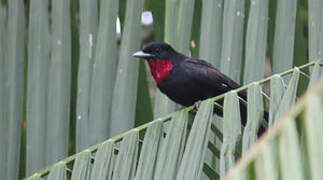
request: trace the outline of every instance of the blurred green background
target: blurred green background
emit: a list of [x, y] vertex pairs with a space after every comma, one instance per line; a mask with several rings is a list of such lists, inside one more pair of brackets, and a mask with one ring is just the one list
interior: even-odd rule
[[[161, 111], [163, 115], [168, 112], [172, 112], [172, 108], [163, 111], [155, 108], [154, 103], [161, 104], [159, 101], [155, 102], [156, 86], [151, 77], [145, 63], [142, 61], [128, 65], [126, 60], [134, 60], [130, 56], [129, 59], [119, 57], [127, 56], [136, 50], [140, 49], [144, 44], [150, 41], [162, 41], [166, 39], [165, 30], [167, 28], [175, 32], [181, 32], [178, 25], [187, 18], [181, 19], [174, 23], [166, 26], [166, 17], [165, 10], [167, 1], [153, 0], [145, 0], [142, 7], [135, 7], [138, 11], [131, 12], [126, 6], [136, 6], [124, 0], [118, 0], [118, 9], [114, 9], [120, 18], [122, 35], [121, 38], [107, 37], [103, 36], [105, 32], [112, 32], [114, 28], [103, 29], [101, 33], [99, 29], [105, 21], [112, 21], [114, 17], [109, 17], [101, 23], [101, 19], [106, 17], [93, 17], [97, 22], [91, 22], [96, 24], [95, 29], [80, 29], [82, 21], [82, 12], [80, 12], [80, 4], [81, 0], [70, 0], [70, 12], [61, 13], [62, 17], [58, 11], [56, 18], [53, 11], [64, 7], [64, 2], [57, 0], [59, 3], [55, 9], [50, 2], [48, 6], [46, 6], [49, 17], [47, 20], [43, 20], [48, 24], [37, 24], [34, 26], [49, 26], [48, 32], [53, 40], [54, 39], [53, 26], [56, 22], [63, 28], [67, 28], [66, 32], [61, 29], [57, 28], [57, 38], [65, 37], [70, 38], [70, 51], [62, 49], [58, 46], [58, 58], [66, 58], [70, 56], [71, 58], [67, 60], [71, 68], [67, 75], [62, 77], [58, 77], [57, 84], [62, 86], [58, 86], [51, 84], [59, 90], [65, 88], [61, 94], [58, 94], [59, 97], [64, 97], [70, 100], [65, 102], [67, 107], [63, 107], [70, 111], [64, 117], [70, 120], [62, 123], [68, 123], [68, 130], [64, 129], [64, 133], [68, 133], [68, 152], [65, 156], [78, 152], [88, 146], [80, 146], [77, 141], [79, 135], [80, 141], [85, 140], [81, 138], [88, 135], [77, 127], [78, 112], [77, 109], [78, 86], [81, 79], [78, 79], [78, 72], [80, 65], [80, 60], [82, 57], [82, 45], [88, 47], [80, 42], [82, 31], [94, 31], [98, 30], [96, 37], [110, 38], [111, 41], [102, 42], [102, 44], [96, 43], [101, 40], [94, 37], [94, 41], [95, 47], [91, 50], [94, 57], [89, 59], [96, 62], [95, 57], [113, 57], [113, 61], [118, 62], [114, 67], [116, 79], [121, 82], [120, 89], [128, 89], [123, 92], [113, 89], [113, 85], [104, 85], [100, 88], [100, 82], [96, 82], [99, 86], [98, 89], [102, 88], [105, 92], [109, 91], [107, 96], [111, 99], [106, 100], [102, 100], [102, 104], [107, 104], [112, 114], [112, 120], [110, 118], [110, 113], [107, 113], [109, 120], [104, 120], [93, 123], [94, 130], [101, 126], [104, 131], [100, 137], [98, 134], [94, 141], [84, 142], [85, 144], [92, 145], [97, 143], [114, 135], [111, 131], [118, 129], [123, 132], [129, 127], [138, 126], [148, 122], [159, 116], [154, 111]], [[4, 34], [8, 41], [15, 35], [20, 36], [19, 33], [25, 33], [20, 37], [26, 39], [19, 47], [19, 42], [16, 48], [23, 47], [26, 52], [19, 53], [24, 56], [24, 74], [23, 78], [25, 83], [19, 84], [17, 88], [23, 89], [25, 93], [17, 95], [13, 94], [12, 96], [24, 98], [23, 105], [23, 113], [22, 128], [17, 124], [18, 130], [22, 131], [21, 135], [18, 133], [15, 141], [6, 143], [14, 143], [12, 147], [21, 148], [16, 152], [20, 153], [20, 161], [18, 155], [18, 160], [12, 167], [18, 165], [20, 169], [19, 173], [19, 177], [24, 177], [40, 169], [39, 166], [26, 171], [26, 164], [32, 163], [25, 159], [28, 155], [26, 148], [41, 148], [39, 147], [29, 147], [27, 141], [27, 108], [28, 86], [33, 86], [33, 84], [29, 84], [30, 69], [28, 69], [30, 62], [28, 56], [32, 45], [27, 44], [31, 39], [30, 35], [34, 35], [30, 31], [30, 23], [32, 18], [30, 18], [31, 1], [24, 0], [24, 7], [17, 10], [24, 12], [25, 30], [17, 31], [17, 34], [7, 35], [11, 33], [5, 30]], [[309, 51], [308, 46], [309, 42], [308, 29], [308, 0], [299, 0], [297, 3], [297, 8], [295, 24], [295, 34], [293, 44], [294, 47], [291, 47], [293, 55], [289, 63], [293, 63], [284, 70], [307, 63], [309, 58]], [[191, 29], [191, 33], [188, 38], [183, 37], [184, 41], [188, 42], [189, 53], [185, 51], [185, 45], [175, 45], [175, 47], [184, 51], [183, 53], [190, 54], [194, 57], [205, 57], [199, 50], [202, 41], [205, 40], [200, 39], [203, 28], [207, 28], [203, 22], [202, 15], [206, 10], [203, 11], [203, 3], [208, 3], [208, 0], [195, 0], [193, 11], [188, 12], [192, 14]], [[281, 69], [275, 69], [275, 67], [281, 67], [280, 64], [273, 61], [274, 53], [275, 25], [278, 0], [269, 0], [268, 19], [268, 37], [266, 38], [265, 59], [265, 67], [259, 67], [264, 70], [261, 75], [252, 80], [259, 80], [266, 76], [270, 75], [274, 72], [281, 72]], [[257, 69], [251, 65], [245, 63], [246, 50], [246, 38], [250, 6], [250, 2], [246, 0], [243, 5], [246, 13], [244, 13], [244, 21], [241, 25], [242, 30], [241, 56], [238, 55], [241, 60], [238, 73], [239, 73], [238, 80], [243, 84], [252, 81], [244, 79], [244, 74], [248, 65], [252, 69]], [[131, 14], [141, 13], [141, 8], [152, 12], [154, 22], [152, 26], [148, 26], [140, 25], [140, 22], [135, 22], [138, 24], [132, 24], [126, 21], [126, 11], [130, 18]], [[0, 25], [7, 29], [8, 23], [8, 0], [2, 0], [2, 12], [4, 23]], [[308, 83], [306, 79], [301, 81], [299, 88], [298, 95], [304, 93]], [[112, 54], [103, 54], [106, 48], [114, 50], [109, 44], [115, 44], [116, 51]], [[116, 126], [106, 127], [107, 124], [99, 125], [108, 121], [114, 121], [111, 124], [117, 124], [120, 122], [120, 127], [117, 128]], [[95, 115], [92, 117], [104, 117], [105, 110], [103, 109], [100, 114], [95, 112], [86, 112]], [[219, 49], [221, 50], [222, 44], [215, 44], [215, 47], [209, 46], [210, 50]], [[127, 72], [132, 72], [127, 76], [123, 76], [123, 74], [118, 72], [124, 68]], [[97, 15], [102, 9], [103, 0], [98, 3]], [[55, 142], [49, 142], [45, 138], [41, 141], [47, 141], [47, 146], [55, 146]], [[54, 53], [49, 52], [47, 61], [50, 63]], [[122, 99], [126, 94], [130, 97], [135, 97], [131, 100], [127, 99]], [[223, 22], [223, 24], [227, 23], [224, 27], [230, 27], [231, 21]], [[124, 107], [130, 113], [124, 113], [119, 107]], [[138, 41], [134, 41], [137, 32], [140, 34]], [[214, 17], [208, 17], [205, 22], [208, 23]], [[122, 123], [114, 118], [119, 117], [124, 120]], [[104, 73], [107, 73], [103, 68], [101, 76], [108, 75]], [[49, 161], [42, 164], [48, 165], [53, 163], [53, 161]], [[88, 118], [88, 123], [92, 123], [94, 120]], [[65, 19], [70, 15], [70, 23]], [[12, 0], [12, 2], [19, 3], [20, 0]], [[53, 71], [54, 76], [57, 71], [48, 69], [48, 71]], [[185, 11], [175, 7], [176, 11]], [[31, 131], [37, 131], [36, 127], [30, 130]], [[138, 16], [134, 16], [134, 20], [138, 20]], [[68, 66], [61, 65], [62, 68], [68, 68]], [[89, 134], [97, 133], [89, 130]], [[46, 123], [43, 128], [48, 127], [48, 123]], [[120, 92], [117, 99], [115, 94]], [[17, 16], [19, 16], [19, 12], [14, 12]], [[104, 64], [103, 67], [109, 67], [109, 65]], [[63, 81], [69, 78], [70, 82]], [[100, 51], [100, 46], [105, 49]], [[7, 53], [4, 58], [9, 58]], [[99, 65], [100, 58], [96, 61]], [[56, 45], [48, 45], [52, 48]], [[125, 84], [131, 84], [128, 88]], [[18, 171], [12, 173], [18, 175]], [[130, 26], [129, 30], [124, 28]], [[160, 108], [167, 109], [161, 105]], [[51, 88], [49, 81], [48, 88]], [[59, 133], [58, 130], [52, 133]], [[58, 111], [62, 107], [57, 107]], [[59, 24], [64, 21], [65, 24]], [[41, 28], [38, 31], [43, 32]], [[128, 100], [130, 101], [126, 108]], [[56, 128], [59, 127], [59, 121]], [[28, 157], [32, 160], [34, 157]], [[134, 82], [133, 76], [136, 77]], [[90, 27], [89, 23], [86, 27]], [[181, 31], [189, 31], [185, 29]], [[105, 79], [101, 79], [103, 83]], [[100, 99], [100, 95], [96, 97]], [[56, 107], [54, 103], [52, 107]], [[220, 62], [220, 59], [215, 61]], [[96, 95], [91, 96], [91, 99]], [[109, 13], [103, 15], [109, 15]], [[109, 107], [114, 105], [115, 107]], [[53, 113], [57, 113], [55, 110]], [[47, 129], [44, 131], [50, 131]], [[94, 92], [93, 88], [91, 91]]]

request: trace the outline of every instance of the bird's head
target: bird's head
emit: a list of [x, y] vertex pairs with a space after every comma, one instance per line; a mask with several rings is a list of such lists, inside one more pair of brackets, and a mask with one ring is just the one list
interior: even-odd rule
[[152, 42], [146, 45], [145, 45], [142, 51], [139, 51], [133, 54], [134, 57], [139, 58], [145, 59], [150, 61], [151, 60], [157, 60], [155, 61], [162, 60], [166, 60], [164, 59], [170, 60], [172, 56], [176, 53], [174, 49], [168, 44], [163, 42]]
[[152, 42], [143, 47], [143, 51], [139, 51], [133, 54], [133, 57], [140, 58], [147, 60], [151, 71], [151, 73], [157, 83], [160, 83], [164, 81], [168, 76], [172, 70], [175, 62], [177, 58], [176, 57], [178, 54], [171, 46], [166, 43], [160, 42]]

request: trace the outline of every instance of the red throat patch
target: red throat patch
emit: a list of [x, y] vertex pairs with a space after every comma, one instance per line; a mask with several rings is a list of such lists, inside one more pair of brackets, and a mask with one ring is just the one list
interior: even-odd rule
[[150, 67], [151, 73], [156, 82], [159, 83], [163, 82], [168, 76], [171, 71], [173, 67], [171, 63], [171, 61], [167, 60], [151, 60], [149, 61], [148, 62]]

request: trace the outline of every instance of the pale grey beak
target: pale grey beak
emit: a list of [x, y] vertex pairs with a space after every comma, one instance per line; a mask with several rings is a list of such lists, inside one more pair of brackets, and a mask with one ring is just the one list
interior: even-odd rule
[[147, 59], [155, 57], [154, 56], [154, 55], [147, 53], [146, 53], [142, 51], [139, 51], [137, 52], [132, 55], [133, 57]]

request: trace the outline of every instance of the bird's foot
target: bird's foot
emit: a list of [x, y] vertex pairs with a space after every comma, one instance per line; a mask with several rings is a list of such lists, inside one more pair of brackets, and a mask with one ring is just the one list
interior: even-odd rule
[[201, 100], [199, 100], [195, 102], [194, 105], [194, 109], [197, 111], [201, 102]]

